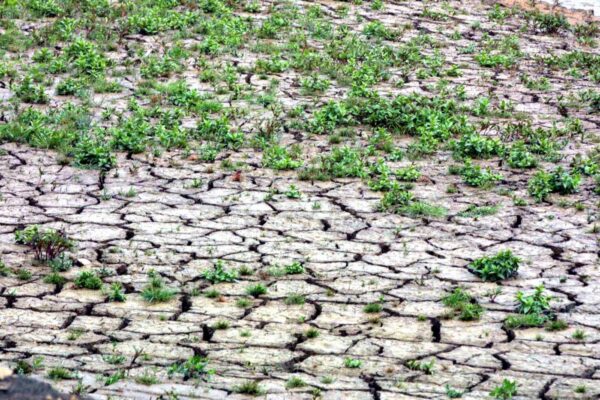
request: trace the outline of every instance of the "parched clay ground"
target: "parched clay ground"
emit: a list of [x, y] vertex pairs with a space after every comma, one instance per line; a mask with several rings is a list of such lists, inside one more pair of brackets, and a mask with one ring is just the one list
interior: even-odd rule
[[[414, 218], [376, 211], [381, 197], [357, 177], [320, 182], [300, 181], [295, 171], [275, 171], [262, 166], [262, 152], [248, 147], [221, 151], [215, 163], [205, 163], [180, 150], [132, 155], [118, 154], [117, 166], [106, 174], [62, 164], [56, 152], [5, 142], [0, 160], [0, 248], [5, 265], [29, 270], [33, 277], [23, 281], [12, 275], [0, 277], [0, 361], [9, 365], [43, 356], [43, 365], [31, 375], [48, 381], [47, 370], [61, 366], [77, 373], [79, 379], [56, 381], [52, 385], [67, 393], [82, 384], [93, 399], [205, 399], [246, 398], [233, 389], [248, 380], [257, 381], [268, 399], [445, 399], [448, 387], [464, 392], [463, 399], [483, 399], [506, 378], [518, 382], [518, 399], [591, 399], [600, 397], [600, 307], [597, 234], [594, 226], [598, 212], [593, 180], [584, 177], [578, 193], [537, 204], [527, 193], [527, 181], [534, 171], [513, 170], [496, 157], [482, 163], [503, 174], [503, 180], [490, 190], [471, 188], [447, 169], [454, 162], [448, 150], [415, 161], [424, 176], [412, 190], [418, 198], [449, 209], [443, 218]], [[525, 88], [518, 76], [539, 74], [533, 56], [577, 48], [573, 35], [521, 34], [521, 46], [528, 54], [516, 69], [496, 71], [479, 66], [469, 54], [459, 54], [455, 48], [478, 43], [481, 32], [468, 33], [476, 20], [496, 36], [516, 32], [521, 18], [499, 25], [485, 22], [490, 6], [472, 0], [449, 3], [464, 11], [442, 22], [423, 18], [421, 2], [387, 2], [383, 11], [352, 5], [351, 17], [343, 22], [360, 32], [355, 13], [394, 27], [411, 22], [445, 44], [441, 49], [447, 61], [462, 65], [463, 76], [450, 79], [465, 85], [469, 100], [487, 94], [510, 100], [538, 126], [548, 127], [559, 118], [557, 96], [598, 87], [591, 79], [570, 77], [563, 71], [545, 71], [553, 86], [545, 93]], [[77, 244], [74, 267], [61, 275], [70, 280], [62, 288], [42, 281], [51, 269], [35, 262], [29, 249], [14, 242], [14, 230], [33, 224], [64, 229]], [[543, 328], [512, 330], [503, 327], [504, 320], [515, 312], [517, 290], [528, 292], [544, 283], [558, 318], [568, 323], [568, 329], [551, 333]], [[471, 260], [509, 248], [523, 260], [517, 277], [500, 283], [484, 282], [465, 268]], [[440, 300], [458, 286], [465, 288], [486, 309], [479, 322], [444, 318], [448, 311]], [[600, 117], [584, 107], [569, 112], [583, 123], [585, 138], [571, 138], [559, 163], [567, 167], [573, 156], [592, 150], [600, 128]], [[340, 99], [347, 89], [334, 85], [323, 96], [311, 97], [300, 94], [294, 71], [278, 75], [281, 85], [277, 93], [287, 110], [297, 104], [321, 104], [328, 99]], [[86, 268], [105, 272], [104, 283], [122, 282], [126, 290], [126, 303], [108, 302], [102, 291], [76, 289], [71, 281]], [[167, 376], [168, 366], [196, 355], [206, 356], [215, 375], [196, 381]], [[152, 269], [179, 293], [168, 303], [150, 305], [139, 297]], [[281, 144], [301, 143], [305, 160], [332, 147], [325, 136], [293, 130], [282, 133]], [[232, 283], [209, 284], [201, 275], [220, 259], [229, 271], [246, 265], [254, 271]], [[126, 88], [120, 95], [92, 95], [97, 116], [108, 106], [124, 110], [132, 91]], [[393, 93], [428, 92], [426, 83], [412, 78], [402, 89], [386, 81], [378, 89]], [[474, 219], [457, 215], [471, 205], [498, 204], [497, 214]], [[301, 261], [307, 272], [299, 275], [273, 275], [273, 267], [287, 265]], [[127, 39], [155, 50], [160, 44], [158, 37], [133, 35]], [[408, 360], [434, 362], [433, 374], [409, 369]], [[263, 282], [268, 292], [254, 299], [246, 294], [247, 287]], [[201, 90], [192, 64], [179, 75]], [[144, 386], [135, 379], [146, 373], [156, 374], [158, 383]], [[247, 82], [259, 93], [268, 82], [254, 75]], [[239, 172], [220, 167], [223, 159], [242, 162]], [[104, 379], [121, 369], [127, 377], [107, 386]], [[305, 296], [304, 305], [287, 305], [285, 300], [292, 294]], [[289, 199], [284, 194], [293, 183], [302, 194], [300, 199]], [[291, 377], [301, 378], [307, 385], [293, 389], [285, 387]], [[380, 313], [364, 313], [364, 305], [381, 301]], [[241, 53], [234, 58], [251, 66], [256, 57]], [[329, 14], [342, 2], [320, 2]], [[364, 146], [367, 138], [359, 129], [353, 143]], [[446, 36], [454, 31], [466, 32], [461, 40], [452, 41]], [[114, 354], [126, 357], [120, 366], [107, 362]], [[360, 368], [346, 368], [345, 359], [361, 360]], [[516, 206], [511, 195], [527, 199], [527, 205]], [[61, 106], [65, 98], [53, 97], [49, 107]], [[246, 309], [235, 304], [241, 297], [251, 301]], [[256, 120], [267, 112], [251, 105]], [[204, 296], [211, 288], [221, 293], [216, 299]], [[310, 327], [320, 332], [316, 338], [305, 337]], [[586, 333], [581, 341], [572, 336], [577, 330]], [[389, 164], [397, 167], [412, 164], [405, 160]], [[552, 169], [554, 162], [541, 162], [541, 168]], [[413, 140], [396, 136], [397, 145]], [[563, 204], [583, 203], [583, 210]], [[230, 104], [245, 108], [244, 99]], [[500, 84], [490, 84], [491, 74]]]

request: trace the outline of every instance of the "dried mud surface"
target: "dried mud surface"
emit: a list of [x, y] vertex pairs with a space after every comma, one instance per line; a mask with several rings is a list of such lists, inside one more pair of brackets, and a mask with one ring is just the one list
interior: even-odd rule
[[[59, 366], [77, 372], [79, 378], [52, 382], [59, 391], [71, 392], [79, 383], [93, 399], [203, 399], [246, 398], [233, 389], [247, 380], [258, 381], [268, 399], [445, 399], [447, 386], [464, 392], [463, 399], [484, 399], [505, 378], [519, 382], [518, 399], [588, 399], [600, 397], [600, 307], [597, 234], [592, 229], [599, 214], [592, 181], [585, 178], [578, 193], [561, 198], [586, 208], [561, 207], [558, 200], [536, 203], [527, 195], [527, 181], [534, 171], [513, 170], [497, 158], [483, 161], [504, 175], [498, 186], [487, 191], [466, 186], [459, 177], [447, 173], [453, 157], [449, 150], [415, 161], [424, 176], [412, 190], [419, 198], [448, 208], [443, 218], [414, 218], [377, 211], [381, 196], [355, 177], [326, 181], [300, 181], [295, 171], [276, 171], [263, 167], [261, 151], [250, 148], [221, 151], [215, 163], [205, 163], [182, 151], [168, 151], [158, 156], [118, 154], [118, 165], [106, 174], [62, 164], [56, 152], [5, 142], [0, 160], [0, 249], [5, 265], [29, 270], [31, 279], [0, 275], [0, 361], [9, 365], [43, 356], [43, 367], [31, 375], [47, 381], [47, 370]], [[343, 23], [359, 32], [365, 20], [378, 19], [391, 28], [407, 23], [440, 40], [445, 59], [463, 66], [464, 75], [451, 81], [465, 85], [469, 100], [486, 94], [511, 101], [537, 125], [548, 127], [562, 115], [557, 99], [562, 94], [597, 88], [597, 83], [567, 75], [565, 71], [540, 70], [532, 57], [577, 48], [574, 37], [522, 33], [520, 43], [528, 55], [515, 69], [498, 71], [483, 68], [455, 47], [478, 43], [481, 34], [470, 29], [475, 21], [484, 21], [491, 6], [470, 0], [449, 3], [466, 11], [439, 22], [420, 16], [421, 2], [387, 2], [383, 12], [352, 5], [352, 17], [341, 19], [332, 13], [339, 1], [293, 2], [301, 7], [319, 3], [335, 25]], [[74, 267], [63, 274], [70, 281], [59, 287], [42, 281], [51, 269], [36, 262], [28, 248], [15, 243], [14, 231], [32, 224], [63, 229], [77, 244]], [[504, 327], [504, 320], [515, 312], [515, 294], [520, 290], [527, 292], [544, 283], [558, 318], [568, 323], [568, 329], [554, 332], [539, 328], [512, 330]], [[484, 282], [465, 268], [472, 260], [508, 248], [523, 260], [518, 276], [500, 283]], [[277, 95], [287, 110], [300, 103], [319, 103], [343, 97], [345, 89], [335, 85], [316, 98], [301, 95], [294, 71], [279, 73]], [[470, 322], [444, 318], [448, 311], [440, 300], [459, 285], [469, 291], [486, 310], [480, 320]], [[600, 117], [584, 108], [568, 112], [582, 121], [586, 139], [574, 138], [561, 151], [566, 157], [558, 163], [567, 167], [573, 156], [592, 150], [600, 128]], [[75, 288], [71, 281], [86, 268], [108, 271], [104, 283], [122, 282], [128, 299], [123, 303], [109, 302], [103, 292]], [[195, 355], [206, 356], [215, 375], [199, 380], [167, 376], [168, 366]], [[305, 160], [331, 148], [325, 136], [291, 130], [280, 135], [283, 145], [302, 144]], [[139, 296], [153, 269], [178, 293], [169, 303], [149, 304]], [[209, 284], [201, 275], [219, 259], [231, 270], [246, 265], [255, 272], [232, 283]], [[125, 110], [133, 88], [117, 95], [93, 95], [96, 115], [109, 107]], [[379, 84], [378, 91], [392, 93], [429, 92], [426, 84], [415, 79], [398, 88], [391, 81]], [[543, 93], [525, 88], [518, 78], [523, 74], [548, 77], [553, 88]], [[251, 110], [241, 129], [251, 133], [253, 121], [263, 120], [268, 112], [240, 99], [230, 104]], [[498, 204], [497, 214], [471, 219], [457, 215], [471, 205]], [[150, 51], [162, 47], [160, 36], [129, 35], [123, 45], [134, 41]], [[482, 22], [483, 29], [496, 36], [516, 32], [519, 21], [510, 19], [503, 26]], [[307, 268], [304, 274], [275, 276], [269, 270], [298, 261]], [[211, 90], [198, 80], [194, 64], [177, 74], [201, 90]], [[244, 50], [226, 57], [241, 65], [252, 65], [258, 56]], [[409, 369], [408, 360], [434, 361], [434, 374]], [[247, 296], [246, 288], [262, 281], [268, 292], [256, 298]], [[268, 81], [249, 74], [246, 83], [260, 93]], [[128, 378], [107, 386], [102, 379], [122, 369]], [[159, 382], [148, 386], [136, 382], [136, 378], [151, 371]], [[293, 183], [302, 194], [299, 199], [289, 199], [283, 194]], [[237, 171], [219, 167], [224, 158], [244, 165]], [[377, 301], [384, 305], [379, 313], [364, 313], [364, 306]], [[291, 377], [301, 378], [307, 386], [291, 389], [285, 386]], [[287, 305], [290, 294], [304, 295], [305, 304]], [[529, 201], [518, 207], [502, 188]], [[68, 100], [54, 95], [48, 107], [59, 107]], [[345, 359], [361, 360], [361, 368], [346, 368]], [[116, 354], [125, 356], [120, 366], [107, 361]], [[453, 42], [446, 35], [455, 30], [465, 34]], [[367, 146], [359, 127], [356, 145]], [[235, 305], [240, 298], [250, 299], [247, 308]], [[211, 288], [219, 292], [217, 299], [204, 296]], [[306, 337], [309, 328], [318, 329], [318, 337]], [[573, 339], [577, 330], [586, 332], [583, 340]], [[117, 51], [110, 57], [123, 60], [127, 54]], [[491, 74], [499, 85], [482, 78]], [[215, 329], [225, 320], [228, 329]], [[8, 86], [0, 94], [11, 97]], [[393, 165], [410, 165], [407, 159]]]

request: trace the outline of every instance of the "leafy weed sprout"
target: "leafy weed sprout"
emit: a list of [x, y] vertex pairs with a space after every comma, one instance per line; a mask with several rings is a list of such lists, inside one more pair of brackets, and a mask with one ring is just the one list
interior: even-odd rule
[[149, 303], [158, 303], [167, 302], [171, 300], [175, 295], [176, 291], [167, 287], [166, 286], [163, 279], [153, 270], [148, 273], [149, 281], [147, 285], [143, 289], [141, 293], [142, 298]]
[[475, 260], [468, 265], [468, 269], [475, 274], [481, 277], [485, 281], [498, 281], [510, 278], [516, 275], [519, 267], [520, 259], [512, 254], [511, 250], [503, 250], [492, 256], [485, 256]]

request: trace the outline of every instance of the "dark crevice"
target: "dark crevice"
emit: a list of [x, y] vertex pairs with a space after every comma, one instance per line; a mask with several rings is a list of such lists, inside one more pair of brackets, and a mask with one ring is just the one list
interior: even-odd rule
[[432, 341], [438, 344], [441, 340], [441, 323], [439, 319], [435, 318], [434, 318], [432, 319], [431, 320], [432, 340]]
[[500, 355], [498, 354], [494, 354], [493, 357], [500, 361], [502, 370], [508, 370], [512, 367], [511, 366], [510, 362], [509, 362]]
[[506, 328], [508, 327], [503, 326], [502, 329], [506, 334], [507, 336], [507, 341], [508, 343], [512, 342], [515, 338], [515, 334], [513, 330]]
[[543, 400], [550, 400], [550, 399], [547, 395], [552, 385], [556, 380], [556, 378], [552, 378], [546, 382], [542, 388], [539, 393], [539, 398]]
[[212, 329], [210, 326], [204, 324], [202, 325], [203, 335], [203, 341], [210, 342], [215, 331], [213, 327]]
[[363, 380], [368, 384], [369, 390], [369, 391], [373, 397], [373, 400], [380, 400], [381, 398], [380, 394], [381, 388], [373, 376], [363, 376]]
[[192, 305], [192, 303], [188, 295], [184, 295], [181, 299], [181, 312], [184, 313], [190, 310]]
[[518, 215], [517, 215], [515, 219], [515, 220], [511, 226], [511, 228], [515, 229], [520, 227], [522, 223], [522, 216]]

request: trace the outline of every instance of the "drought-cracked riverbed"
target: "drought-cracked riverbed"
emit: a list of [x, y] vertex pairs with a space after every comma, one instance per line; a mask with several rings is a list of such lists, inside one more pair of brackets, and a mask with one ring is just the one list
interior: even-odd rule
[[[99, 399], [219, 399], [261, 395], [271, 399], [442, 399], [460, 395], [465, 399], [485, 399], [507, 379], [518, 384], [515, 399], [591, 399], [600, 397], [600, 306], [598, 260], [598, 154], [595, 148], [600, 130], [598, 107], [598, 50], [566, 28], [548, 34], [519, 14], [470, 0], [444, 3], [385, 2], [382, 9], [336, 1], [260, 3], [256, 12], [234, 7], [233, 13], [254, 20], [254, 26], [277, 10], [292, 22], [278, 25], [274, 34], [244, 32], [244, 42], [212, 52], [205, 49], [208, 28], [191, 25], [150, 35], [128, 32], [107, 44], [87, 32], [109, 62], [101, 72], [122, 87], [115, 93], [103, 93], [87, 81], [80, 83], [87, 94], [59, 95], [55, 91], [72, 71], [51, 72], [57, 79], [40, 80], [50, 99], [43, 104], [22, 95], [22, 76], [35, 73], [27, 62], [44, 44], [20, 49], [4, 45], [5, 61], [16, 72], [3, 78], [3, 150], [0, 159], [0, 248], [4, 265], [0, 279], [0, 362], [13, 368], [26, 365], [31, 376], [47, 380], [64, 392], [78, 392]], [[68, 254], [74, 266], [59, 273], [64, 282], [50, 282], [51, 265], [35, 260], [31, 249], [15, 241], [15, 231], [31, 225], [61, 230], [77, 244]], [[550, 298], [549, 319], [537, 327], [519, 328], [505, 322], [518, 313], [517, 292], [531, 293], [541, 284]], [[52, 145], [41, 125], [56, 133], [71, 129], [79, 135], [98, 135], [116, 157], [106, 171], [94, 170], [96, 159], [74, 138], [67, 149]], [[516, 277], [486, 282], [466, 268], [474, 260], [508, 249], [521, 260]], [[538, 170], [553, 172], [558, 165], [580, 178], [571, 194], [550, 193], [537, 202], [530, 183]], [[372, 99], [371, 88], [383, 96], [405, 95], [413, 108], [389, 108], [384, 116], [361, 113], [387, 105], [368, 103], [359, 111], [339, 102], [350, 96]], [[442, 300], [460, 286], [483, 308], [477, 319], [461, 320]], [[186, 137], [181, 146], [173, 129], [200, 131], [202, 123], [226, 112], [229, 118], [226, 134]], [[185, 56], [171, 55], [180, 66], [167, 73], [139, 72], [150, 65], [149, 54], [163, 56], [176, 42]], [[401, 192], [415, 195], [407, 204], [437, 207], [432, 209], [382, 207], [381, 198], [392, 192], [384, 164]], [[501, 176], [476, 188], [461, 160], [467, 156]], [[142, 294], [154, 275], [176, 294], [163, 302], [149, 302]], [[317, 168], [309, 171], [310, 160], [341, 145], [359, 150]], [[175, 367], [196, 355], [207, 358], [206, 370], [191, 379]], [[286, 160], [289, 170], [276, 169], [264, 154], [275, 142], [291, 152]], [[25, 37], [55, 17], [22, 19], [9, 19]], [[103, 280], [102, 291], [75, 286], [81, 271], [92, 271]], [[213, 282], [204, 275], [217, 264], [238, 275], [233, 282]], [[515, 168], [515, 161], [530, 160], [512, 147], [520, 139], [536, 163], [528, 168]], [[459, 106], [422, 105], [410, 93], [456, 102]], [[487, 138], [500, 138], [499, 143], [460, 142], [460, 137], [472, 137], [471, 128]], [[119, 281], [126, 301], [111, 301], [108, 287]], [[78, 52], [63, 41], [50, 51], [54, 57]], [[83, 108], [62, 119], [48, 114], [68, 108], [67, 102]], [[181, 79], [186, 90], [166, 91], [158, 85]], [[547, 57], [579, 53], [587, 56], [554, 63]], [[437, 115], [429, 120], [394, 117], [419, 115], [425, 109]], [[338, 101], [336, 110], [318, 117], [328, 100]], [[452, 126], [434, 142], [424, 142], [429, 132], [445, 132], [444, 124]], [[102, 23], [110, 26], [131, 11], [124, 9]], [[208, 158], [206, 141], [215, 144], [215, 161]], [[181, 115], [160, 115], [160, 111], [178, 109]], [[30, 106], [43, 116], [22, 115]], [[331, 83], [320, 89], [315, 74]], [[391, 52], [400, 58], [377, 64]], [[49, 60], [35, 62], [43, 72]], [[75, 80], [83, 61], [75, 61]], [[491, 62], [489, 54], [508, 57]], [[168, 134], [152, 131], [159, 124]]]

